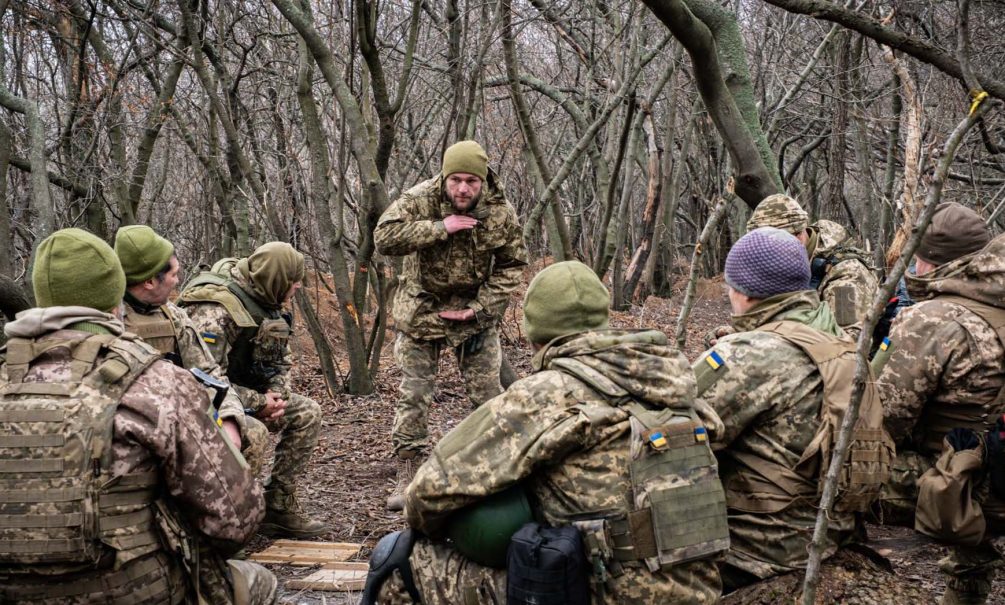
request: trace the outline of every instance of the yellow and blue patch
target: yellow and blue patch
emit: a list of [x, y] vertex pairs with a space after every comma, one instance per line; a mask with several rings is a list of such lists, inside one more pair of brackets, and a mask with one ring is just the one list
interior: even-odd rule
[[711, 351], [705, 358], [706, 363], [714, 370], [718, 370], [725, 365], [725, 363], [721, 356], [715, 351]]
[[696, 427], [694, 430], [695, 441], [699, 442], [703, 442], [707, 441], [707, 432], [705, 427]]
[[203, 341], [208, 344], [215, 344], [217, 341], [217, 336], [215, 333], [207, 332], [202, 332], [200, 335]]
[[879, 347], [881, 349], [880, 350], [884, 351], [888, 350], [891, 344], [891, 341], [889, 337], [884, 337]]

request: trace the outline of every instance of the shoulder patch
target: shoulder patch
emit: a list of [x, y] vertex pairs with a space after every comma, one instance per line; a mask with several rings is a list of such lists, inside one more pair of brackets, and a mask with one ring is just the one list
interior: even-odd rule
[[203, 341], [208, 344], [215, 344], [217, 341], [217, 334], [210, 332], [203, 332], [199, 334]]
[[717, 351], [713, 350], [707, 353], [695, 366], [694, 371], [697, 383], [697, 395], [700, 396], [706, 391], [728, 372], [729, 368], [724, 358]]

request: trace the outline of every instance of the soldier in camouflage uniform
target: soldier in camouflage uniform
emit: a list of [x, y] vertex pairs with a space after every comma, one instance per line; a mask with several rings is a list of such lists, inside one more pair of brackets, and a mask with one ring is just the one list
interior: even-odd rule
[[261, 489], [241, 457], [206, 412], [209, 401], [205, 391], [189, 373], [161, 359], [157, 351], [124, 332], [119, 305], [125, 286], [124, 274], [112, 249], [97, 237], [75, 228], [56, 232], [38, 246], [32, 282], [39, 307], [24, 312], [4, 328], [9, 339], [0, 361], [0, 480], [0, 603], [95, 604], [123, 605], [192, 602], [263, 604], [274, 602], [277, 583], [271, 572], [252, 562], [225, 560], [250, 538], [264, 511]]
[[[955, 203], [944, 203], [938, 208], [916, 254], [915, 273], [906, 275], [907, 288], [916, 305], [904, 309], [893, 324], [888, 360], [877, 381], [886, 410], [886, 422], [891, 433], [899, 436], [898, 457], [883, 503], [888, 516], [911, 525], [917, 492], [916, 479], [933, 465], [943, 447], [943, 438], [951, 428], [970, 428], [982, 433], [1005, 412], [1005, 347], [996, 328], [1005, 325], [1005, 237], [991, 239], [983, 219], [972, 210]], [[944, 603], [984, 603], [1002, 556], [987, 542], [976, 547], [957, 545], [939, 565], [948, 576]], [[989, 495], [986, 483], [975, 490], [992, 534], [1000, 536], [1005, 518], [1005, 503]], [[907, 515], [890, 514], [907, 510]]]
[[306, 515], [298, 502], [296, 479], [313, 454], [321, 427], [321, 409], [315, 401], [291, 391], [289, 371], [292, 365], [292, 354], [289, 347], [292, 317], [281, 312], [300, 287], [305, 273], [303, 256], [287, 243], [272, 242], [260, 246], [248, 258], [220, 260], [211, 271], [201, 273], [188, 282], [178, 301], [188, 312], [211, 356], [229, 378], [247, 413], [264, 422], [269, 431], [280, 432], [270, 476], [265, 482], [266, 516], [261, 527], [262, 534], [299, 538], [316, 537], [331, 530], [329, 526]]
[[852, 239], [843, 226], [831, 221], [820, 220], [812, 226], [808, 225], [808, 215], [793, 198], [777, 193], [766, 198], [757, 206], [747, 224], [748, 231], [761, 227], [775, 227], [795, 235], [804, 245], [811, 263], [811, 288], [817, 291], [820, 299], [829, 305], [839, 326], [856, 340], [860, 332], [860, 324], [864, 319], [878, 285], [877, 279], [870, 267], [868, 256], [853, 245]]
[[477, 406], [500, 393], [501, 353], [497, 325], [528, 261], [518, 220], [495, 173], [489, 168], [486, 154], [475, 141], [463, 141], [446, 149], [441, 174], [409, 189], [382, 214], [374, 233], [376, 248], [384, 255], [405, 257], [392, 309], [397, 331], [394, 354], [403, 374], [391, 442], [399, 460], [398, 492], [388, 499], [388, 508], [399, 511], [402, 504], [400, 491], [412, 477], [413, 460], [428, 448], [427, 415], [433, 396], [439, 355], [446, 347], [454, 350], [470, 401]]
[[[822, 304], [816, 292], [809, 288], [810, 267], [803, 246], [794, 236], [774, 228], [759, 228], [744, 235], [731, 250], [727, 258], [725, 273], [736, 332], [720, 338], [714, 347], [701, 355], [694, 364], [699, 401], [715, 409], [723, 425], [711, 436], [721, 465], [721, 477], [726, 490], [731, 546], [720, 568], [726, 593], [771, 576], [805, 568], [816, 516], [817, 484], [815, 476], [801, 478], [795, 471], [821, 425], [821, 407], [824, 401], [823, 378], [819, 368], [803, 349], [777, 331], [779, 325], [810, 329], [825, 341], [842, 341], [851, 350], [855, 345], [842, 333], [828, 305]], [[853, 514], [832, 512], [825, 555], [830, 556], [855, 527]], [[787, 476], [796, 481], [798, 493], [788, 494], [779, 481]]]
[[[123, 302], [123, 321], [128, 331], [135, 334], [184, 369], [198, 368], [219, 379], [226, 380], [226, 376], [211, 355], [187, 313], [168, 299], [179, 281], [180, 267], [172, 244], [149, 227], [140, 225], [122, 226], [116, 235], [114, 248], [125, 273], [127, 286]], [[215, 415], [233, 443], [238, 445], [256, 476], [260, 472], [268, 437], [268, 430], [260, 421], [244, 413], [244, 407], [235, 390], [229, 390]]]
[[[647, 567], [640, 544], [653, 541], [652, 525], [627, 529], [626, 515], [637, 511], [639, 493], [633, 478], [634, 428], [639, 408], [664, 415], [670, 410], [700, 422], [693, 406], [694, 382], [684, 357], [670, 345], [662, 331], [607, 329], [609, 294], [591, 269], [575, 260], [550, 266], [535, 277], [525, 297], [525, 333], [537, 352], [532, 363], [536, 373], [511, 385], [504, 393], [480, 407], [439, 442], [406, 491], [406, 517], [410, 526], [425, 536], [418, 538], [407, 560], [418, 594], [426, 605], [506, 602], [507, 571], [478, 565], [438, 539], [444, 537], [454, 512], [520, 483], [527, 492], [535, 518], [555, 527], [604, 518], [608, 539], [621, 545], [614, 559], [594, 559], [594, 569], [604, 567], [612, 572], [606, 583], [591, 582], [592, 603], [715, 603], [721, 590], [714, 562], [698, 554], [689, 561]], [[643, 511], [673, 526], [676, 537], [687, 532], [680, 526], [695, 523], [721, 529], [721, 539], [712, 550], [726, 548], [725, 509], [692, 493], [695, 502], [702, 501], [701, 510], [686, 507], [668, 518]], [[688, 457], [689, 468], [685, 474], [660, 477], [670, 483], [698, 487], [703, 475], [721, 499], [723, 493], [715, 474], [715, 459], [705, 442], [699, 443], [708, 454]], [[399, 568], [383, 582], [378, 603], [411, 603]], [[693, 447], [696, 433], [689, 430], [679, 434]]]

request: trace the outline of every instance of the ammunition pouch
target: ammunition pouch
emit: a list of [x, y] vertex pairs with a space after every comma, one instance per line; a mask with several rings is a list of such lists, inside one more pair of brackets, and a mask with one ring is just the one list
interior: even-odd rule
[[584, 556], [582, 537], [579, 530], [571, 526], [549, 528], [533, 522], [526, 524], [512, 536], [508, 552], [507, 581], [507, 605], [589, 605], [590, 597], [587, 560]]
[[409, 559], [417, 535], [415, 531], [410, 529], [394, 532], [383, 537], [376, 545], [371, 555], [369, 571], [367, 576], [361, 601], [361, 605], [374, 605], [377, 601], [380, 590], [386, 580], [394, 571], [398, 570], [403, 581], [405, 588], [415, 603], [422, 603], [421, 597], [415, 584]]

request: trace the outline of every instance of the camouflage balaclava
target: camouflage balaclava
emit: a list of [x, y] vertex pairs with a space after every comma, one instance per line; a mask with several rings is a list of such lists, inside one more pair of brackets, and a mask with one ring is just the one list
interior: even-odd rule
[[524, 300], [523, 326], [528, 340], [536, 344], [544, 344], [558, 337], [594, 329], [603, 329], [608, 326], [609, 292], [591, 268], [577, 261], [566, 261], [553, 264], [537, 274], [529, 285]]
[[443, 156], [442, 175], [445, 178], [455, 173], [466, 173], [476, 175], [484, 181], [487, 177], [488, 171], [488, 160], [487, 155], [481, 145], [474, 141], [466, 140], [454, 144], [447, 148]]
[[774, 194], [763, 199], [756, 207], [746, 225], [748, 232], [763, 227], [772, 227], [786, 231], [796, 236], [809, 227], [808, 215], [795, 199], [783, 194]]
[[284, 242], [270, 242], [259, 247], [249, 256], [238, 261], [236, 269], [252, 289], [251, 294], [268, 308], [281, 308], [285, 296], [293, 284], [303, 280], [305, 273], [304, 256], [289, 244]]
[[981, 249], [990, 241], [990, 233], [983, 219], [973, 210], [955, 202], [945, 202], [938, 206], [929, 226], [922, 237], [916, 253], [917, 257], [934, 265], [941, 265]]
[[40, 244], [37, 251], [32, 276], [33, 289], [38, 307], [69, 306], [83, 306], [106, 312], [116, 308], [123, 298], [126, 283], [125, 276], [119, 261], [112, 248], [97, 236], [80, 229], [70, 228], [55, 232]]
[[160, 271], [166, 267], [174, 253], [174, 247], [171, 242], [157, 234], [152, 228], [144, 225], [131, 225], [119, 228], [115, 238], [114, 249], [120, 261], [127, 280], [127, 284], [132, 285], [141, 283], [153, 277]]

